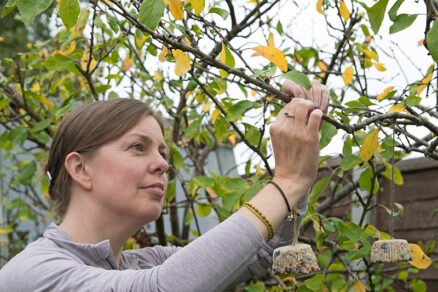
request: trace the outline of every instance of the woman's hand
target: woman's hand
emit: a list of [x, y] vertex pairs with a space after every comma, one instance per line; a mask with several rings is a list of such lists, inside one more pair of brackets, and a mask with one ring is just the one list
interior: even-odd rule
[[270, 131], [276, 163], [274, 180], [287, 192], [288, 189], [293, 190], [299, 190], [303, 195], [313, 183], [317, 173], [319, 150], [319, 130], [322, 119], [323, 111], [327, 113], [328, 103], [328, 89], [317, 81], [312, 81], [312, 89], [308, 91], [291, 81], [286, 81], [283, 86], [283, 92], [287, 93], [291, 93], [296, 97], [280, 111], [275, 122], [271, 126]]
[[293, 98], [298, 98], [302, 99], [309, 100], [314, 104], [314, 108], [317, 109], [319, 108], [324, 114], [328, 114], [327, 113], [329, 102], [329, 91], [326, 86], [322, 85], [319, 81], [315, 80], [311, 81], [312, 86], [310, 90], [307, 90], [303, 87], [290, 80], [286, 80], [282, 87], [282, 92], [289, 95], [292, 95]]

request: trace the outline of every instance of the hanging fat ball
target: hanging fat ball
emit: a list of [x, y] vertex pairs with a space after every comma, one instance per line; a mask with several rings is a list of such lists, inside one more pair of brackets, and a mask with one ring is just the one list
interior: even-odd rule
[[374, 263], [396, 262], [407, 261], [412, 261], [413, 259], [412, 253], [407, 241], [402, 239], [390, 239], [388, 240], [378, 240], [373, 243], [371, 254], [371, 262]]
[[317, 260], [310, 245], [306, 244], [299, 244], [295, 245], [291, 245], [279, 247], [274, 250], [273, 255], [273, 262], [272, 271], [274, 275], [278, 274], [289, 273], [287, 274], [303, 273], [304, 274], [314, 272], [319, 270]]

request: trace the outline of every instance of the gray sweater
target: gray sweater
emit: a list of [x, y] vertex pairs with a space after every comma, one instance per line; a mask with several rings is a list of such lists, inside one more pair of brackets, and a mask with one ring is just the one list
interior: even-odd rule
[[[116, 263], [109, 241], [105, 240], [97, 244], [80, 244], [73, 242], [69, 236], [55, 224], [51, 224], [44, 233], [43, 237], [30, 244], [0, 270], [0, 291], [160, 291], [224, 291], [230, 284], [240, 282], [254, 275], [265, 275], [272, 264], [272, 252], [276, 247], [289, 244], [292, 238], [292, 223], [284, 221], [276, 231], [274, 238], [266, 243], [253, 225], [244, 217], [236, 212], [226, 220], [183, 248], [179, 247], [161, 246], [123, 251], [119, 268]], [[299, 205], [299, 222], [307, 209], [307, 196]]]

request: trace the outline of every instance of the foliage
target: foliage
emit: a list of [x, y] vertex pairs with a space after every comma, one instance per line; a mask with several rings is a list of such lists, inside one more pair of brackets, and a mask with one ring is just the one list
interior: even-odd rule
[[[429, 105], [432, 98], [438, 99], [436, 70], [438, 34], [437, 1], [426, 1], [414, 14], [398, 13], [408, 1], [379, 0], [374, 2], [319, 0], [310, 12], [313, 18], [323, 20], [329, 37], [323, 46], [317, 42], [310, 46], [296, 39], [293, 32], [304, 29], [282, 10], [298, 15], [305, 5], [300, 1], [262, 0], [238, 1], [171, 0], [117, 1], [105, 0], [80, 3], [76, 0], [9, 0], [3, 8], [2, 17], [17, 16], [31, 31], [42, 12], [51, 18], [52, 36], [44, 41], [34, 40], [16, 56], [2, 59], [3, 73], [0, 77], [0, 121], [3, 128], [0, 146], [11, 165], [2, 175], [13, 173], [8, 177], [9, 191], [3, 194], [2, 203], [8, 211], [8, 226], [0, 226], [0, 232], [9, 236], [11, 256], [23, 248], [29, 238], [15, 230], [20, 223], [29, 220], [38, 224], [51, 217], [47, 201], [48, 179], [39, 171], [45, 163], [50, 142], [60, 120], [77, 104], [127, 96], [142, 100], [163, 114], [172, 126], [165, 133], [171, 152], [168, 189], [165, 206], [171, 216], [171, 235], [164, 234], [163, 217], [157, 219], [155, 236], [161, 244], [185, 244], [191, 233], [199, 236], [198, 220], [213, 213], [222, 221], [258, 192], [273, 173], [267, 129], [282, 106], [291, 98], [280, 91], [281, 77], [290, 79], [310, 89], [310, 79], [317, 79], [331, 88], [331, 105], [321, 135], [321, 149], [325, 148], [336, 134], [343, 136], [342, 152], [320, 157], [321, 166], [331, 157], [341, 157], [340, 167], [317, 182], [311, 194], [308, 214], [303, 223], [313, 225], [316, 238], [300, 238], [314, 246], [322, 271], [315, 274], [283, 277], [272, 287], [262, 281], [249, 283], [245, 291], [279, 291], [293, 287], [298, 291], [345, 291], [386, 290], [396, 283], [421, 291], [425, 283], [412, 277], [419, 269], [401, 263], [396, 276], [388, 274], [383, 265], [369, 263], [371, 241], [389, 236], [364, 220], [367, 213], [378, 207], [374, 201], [382, 176], [403, 184], [400, 172], [393, 163], [412, 151], [437, 160], [438, 128], [434, 122], [438, 117], [436, 107]], [[389, 33], [394, 34], [409, 28], [424, 15], [426, 28], [415, 32], [430, 55], [428, 68], [419, 68], [414, 80], [395, 81], [382, 60], [398, 61], [393, 51], [398, 47], [382, 47], [384, 22], [391, 22]], [[205, 170], [208, 154], [221, 145], [238, 145], [246, 149], [245, 178]], [[323, 215], [338, 201], [353, 192], [363, 212], [359, 223]], [[176, 185], [182, 186], [185, 201], [176, 201]], [[331, 189], [334, 199], [320, 200], [324, 189]], [[343, 182], [343, 186], [332, 182], [335, 173]], [[388, 207], [390, 215], [397, 216], [403, 209], [399, 203], [397, 215]], [[178, 210], [184, 214], [183, 221], [178, 216]], [[12, 198], [12, 190], [20, 195]]]

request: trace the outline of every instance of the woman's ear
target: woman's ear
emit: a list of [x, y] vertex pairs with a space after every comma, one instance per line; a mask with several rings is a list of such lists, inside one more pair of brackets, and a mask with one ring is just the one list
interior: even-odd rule
[[84, 190], [92, 190], [92, 183], [90, 175], [86, 166], [86, 162], [85, 157], [77, 152], [72, 152], [67, 155], [65, 162], [65, 168], [74, 182], [81, 186]]

